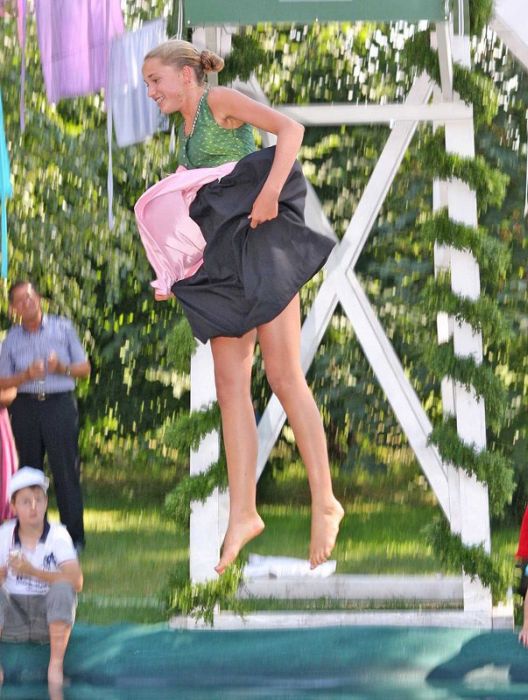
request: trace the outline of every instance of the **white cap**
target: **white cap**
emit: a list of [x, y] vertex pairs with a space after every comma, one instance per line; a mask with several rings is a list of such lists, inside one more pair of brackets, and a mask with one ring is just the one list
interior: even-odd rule
[[14, 494], [18, 491], [26, 487], [37, 486], [41, 487], [46, 494], [49, 486], [49, 479], [45, 476], [43, 471], [29, 466], [24, 466], [16, 471], [11, 478], [8, 489], [8, 497], [10, 501]]

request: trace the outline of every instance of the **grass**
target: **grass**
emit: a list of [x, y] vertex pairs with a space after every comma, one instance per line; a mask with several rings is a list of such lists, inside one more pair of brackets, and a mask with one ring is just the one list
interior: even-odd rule
[[[171, 573], [186, 573], [188, 565], [188, 532], [179, 530], [163, 513], [163, 497], [179, 477], [168, 464], [150, 463], [143, 456], [136, 461], [114, 459], [111, 468], [104, 464], [92, 464], [84, 471], [86, 546], [81, 561], [85, 577], [85, 588], [80, 597], [77, 619], [84, 622], [107, 624], [122, 622], [154, 623], [166, 619], [163, 604], [164, 591]], [[346, 514], [334, 556], [338, 562], [337, 573], [404, 574], [431, 574], [442, 570], [435, 554], [425, 542], [421, 531], [440, 510], [419, 474], [410, 468], [398, 474], [370, 476], [359, 473], [353, 475], [335, 474], [336, 493], [345, 505]], [[264, 480], [259, 492], [259, 508], [267, 528], [248, 548], [248, 552], [264, 555], [281, 555], [306, 558], [309, 544], [310, 516], [304, 471], [294, 464], [286, 470]], [[515, 527], [502, 526], [493, 530], [493, 550], [513, 563], [518, 531]], [[357, 609], [357, 604], [347, 601], [319, 601], [294, 601], [295, 609]], [[284, 602], [252, 601], [252, 609], [284, 609]], [[53, 520], [58, 518], [52, 506], [50, 513]]]
[[[122, 505], [114, 509], [92, 507], [85, 509], [85, 522], [87, 546], [81, 557], [81, 562], [85, 579], [85, 588], [81, 595], [77, 616], [77, 620], [94, 623], [105, 623], [122, 621], [139, 622], [154, 622], [164, 619], [161, 598], [170, 573], [177, 567], [187, 566], [188, 548], [187, 533], [178, 532], [174, 524], [167, 520], [158, 507], [132, 509]], [[50, 516], [56, 520], [57, 514], [51, 510]]]
[[[430, 505], [415, 506], [388, 504], [358, 500], [346, 504], [346, 515], [342, 525], [338, 542], [333, 554], [338, 563], [337, 573], [347, 574], [360, 573], [411, 574], [436, 572], [440, 570], [436, 558], [419, 533], [435, 513], [435, 509]], [[270, 554], [307, 558], [310, 530], [310, 510], [308, 506], [262, 505], [260, 511], [266, 525], [266, 531], [250, 545], [252, 552], [263, 555]]]
[[[186, 568], [188, 560], [188, 532], [179, 530], [163, 513], [163, 503], [165, 495], [179, 478], [169, 461], [149, 459], [149, 453], [134, 453], [128, 448], [103, 461], [94, 461], [84, 466], [83, 483], [85, 506], [85, 526], [87, 545], [80, 558], [85, 580], [84, 590], [79, 597], [77, 621], [105, 624], [121, 622], [154, 623], [166, 619], [163, 608], [163, 595], [170, 574], [176, 569]], [[58, 514], [51, 498], [50, 518], [58, 520]]]

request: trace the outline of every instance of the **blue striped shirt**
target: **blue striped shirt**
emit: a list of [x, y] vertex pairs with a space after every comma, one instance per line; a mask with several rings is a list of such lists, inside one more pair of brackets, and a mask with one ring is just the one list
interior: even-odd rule
[[[71, 322], [63, 317], [44, 314], [39, 331], [29, 332], [21, 325], [12, 326], [8, 332], [0, 350], [0, 377], [8, 377], [23, 372], [34, 362], [38, 360], [44, 360], [46, 366], [48, 357], [52, 352], [56, 353], [60, 364], [65, 365], [77, 364], [86, 361], [87, 357]], [[71, 377], [61, 374], [50, 373], [45, 376], [44, 380], [31, 380], [18, 386], [18, 393], [55, 393], [72, 391], [75, 387], [75, 380]]]

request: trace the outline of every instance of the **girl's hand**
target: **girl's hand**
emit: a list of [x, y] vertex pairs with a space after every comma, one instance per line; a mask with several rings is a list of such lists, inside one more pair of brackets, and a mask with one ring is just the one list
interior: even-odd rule
[[520, 632], [519, 635], [519, 641], [524, 647], [528, 647], [528, 628], [523, 627]]
[[156, 291], [154, 296], [156, 301], [166, 301], [172, 298], [174, 298], [174, 296], [172, 293], [168, 294], [164, 294], [157, 292]]
[[250, 220], [250, 227], [254, 229], [260, 224], [266, 221], [272, 220], [278, 216], [278, 203], [279, 193], [272, 190], [271, 188], [263, 187], [256, 199], [253, 205], [251, 213], [248, 217]]

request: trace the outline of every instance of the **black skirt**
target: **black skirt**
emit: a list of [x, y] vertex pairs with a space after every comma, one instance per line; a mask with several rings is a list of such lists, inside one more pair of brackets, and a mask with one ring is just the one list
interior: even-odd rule
[[306, 183], [299, 164], [295, 163], [281, 193], [278, 217], [251, 230], [248, 216], [270, 170], [275, 151], [273, 146], [256, 152], [241, 159], [230, 174], [201, 188], [190, 208], [190, 214], [199, 226], [206, 241], [203, 264], [193, 276], [179, 281], [172, 286], [172, 291], [181, 304], [196, 337], [203, 342], [215, 336], [239, 337], [250, 330], [275, 318], [288, 304], [299, 290], [325, 263], [334, 245], [334, 241], [308, 228], [304, 221], [304, 205], [306, 193]]

